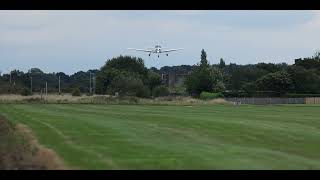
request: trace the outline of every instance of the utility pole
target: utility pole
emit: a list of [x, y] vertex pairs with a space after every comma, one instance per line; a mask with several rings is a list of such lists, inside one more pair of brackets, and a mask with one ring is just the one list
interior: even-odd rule
[[12, 82], [11, 77], [11, 70], [10, 73], [10, 86]]
[[95, 74], [93, 74], [93, 94], [95, 94], [96, 84]]
[[60, 85], [60, 75], [59, 78], [59, 96], [61, 94]]
[[90, 92], [90, 96], [92, 94], [91, 81], [91, 71], [90, 73], [90, 86], [89, 90]]
[[46, 83], [46, 90], [45, 88], [46, 98], [47, 96], [47, 81]]
[[33, 88], [32, 83], [32, 76], [30, 77], [31, 79], [31, 95], [32, 93]]

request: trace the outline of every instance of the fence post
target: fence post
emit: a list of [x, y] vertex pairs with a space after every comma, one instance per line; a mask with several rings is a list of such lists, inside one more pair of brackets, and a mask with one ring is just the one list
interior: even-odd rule
[[39, 90], [41, 90], [40, 93], [40, 98], [42, 102], [42, 89]]
[[269, 104], [271, 104], [271, 97], [269, 97]]

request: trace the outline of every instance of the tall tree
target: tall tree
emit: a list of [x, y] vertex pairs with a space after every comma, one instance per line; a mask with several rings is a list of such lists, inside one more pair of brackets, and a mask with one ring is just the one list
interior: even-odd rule
[[223, 69], [224, 67], [225, 69], [226, 64], [225, 66], [225, 62], [221, 57], [220, 59], [219, 68]]
[[204, 49], [202, 49], [201, 53], [201, 57], [200, 66], [205, 66], [205, 67], [209, 66], [208, 60], [207, 59], [207, 55]]
[[186, 77], [185, 83], [187, 92], [193, 96], [199, 96], [201, 92], [205, 91], [208, 92], [212, 92], [214, 87], [220, 78], [221, 74], [217, 68], [210, 67], [206, 58], [207, 57], [206, 52], [202, 49], [201, 53], [201, 57], [200, 64], [194, 68], [190, 75]]
[[319, 50], [315, 52], [313, 58], [318, 61], [320, 61], [320, 50]]

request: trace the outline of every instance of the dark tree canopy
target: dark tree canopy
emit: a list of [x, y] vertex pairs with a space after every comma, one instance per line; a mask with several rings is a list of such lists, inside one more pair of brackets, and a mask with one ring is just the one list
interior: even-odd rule
[[140, 58], [133, 57], [129, 56], [120, 56], [107, 60], [107, 61], [104, 66], [101, 67], [99, 72], [97, 74], [97, 93], [101, 93], [102, 94], [106, 93], [107, 89], [111, 84], [114, 78], [120, 75], [125, 75], [134, 77], [139, 79], [143, 81], [147, 80], [148, 71], [144, 64], [143, 60]]
[[161, 85], [162, 82], [161, 77], [159, 74], [151, 70], [149, 70], [148, 73], [148, 78], [146, 84], [149, 85], [150, 89], [151, 93], [155, 87]]
[[256, 81], [256, 85], [258, 90], [267, 91], [274, 91], [280, 94], [283, 94], [287, 92], [293, 88], [293, 84], [292, 80], [290, 76], [291, 75], [286, 72], [282, 71], [278, 71], [280, 72], [270, 73], [264, 76]]
[[221, 58], [220, 59], [219, 68], [223, 69], [223, 67], [224, 69], [226, 65], [224, 60]]
[[[60, 72], [47, 73], [36, 67], [30, 69], [26, 72], [17, 70], [13, 70], [9, 73], [0, 74], [0, 93], [13, 93], [17, 94], [26, 89], [31, 90], [31, 78], [32, 80], [32, 93], [38, 93], [44, 89], [46, 81], [48, 84], [48, 93], [57, 93], [59, 86], [59, 78], [60, 76], [61, 90], [62, 93], [70, 93], [77, 88], [83, 93], [89, 93], [90, 88], [90, 73], [94, 78], [91, 79], [91, 86], [96, 85], [95, 93], [100, 94], [104, 94], [108, 92], [114, 93], [112, 86], [127, 89], [119, 83], [125, 82], [129, 86], [134, 87], [140, 96], [150, 95], [155, 91], [168, 91], [162, 86], [168, 86], [166, 79], [162, 80], [163, 77], [167, 78], [167, 74], [175, 74], [185, 78], [184, 83], [179, 85], [179, 94], [193, 94], [197, 95], [204, 91], [229, 93], [233, 96], [245, 95], [248, 96], [254, 96], [261, 92], [268, 91], [285, 94], [289, 93], [304, 94], [320, 94], [320, 51], [318, 51], [311, 57], [295, 59], [295, 63], [292, 66], [285, 63], [264, 63], [240, 65], [235, 63], [226, 64], [223, 58], [215, 64], [209, 65], [207, 58], [207, 54], [202, 48], [201, 53], [201, 60], [195, 65], [164, 66], [159, 69], [152, 67], [150, 69], [146, 68], [142, 59], [140, 58], [128, 56], [120, 56], [109, 59], [99, 70], [93, 69], [86, 71], [79, 71], [70, 75]], [[175, 89], [170, 88], [170, 92], [175, 93]], [[117, 78], [117, 82], [113, 79]], [[271, 94], [265, 94], [266, 96]]]
[[209, 66], [208, 60], [207, 59], [207, 55], [204, 49], [202, 49], [201, 53], [201, 57], [200, 66]]
[[[128, 56], [120, 56], [108, 60], [104, 66], [100, 70], [97, 74], [97, 92], [101, 94], [106, 94], [104, 93], [113, 94], [118, 93], [122, 96], [128, 96], [149, 97], [153, 89], [157, 86], [161, 85], [161, 76], [157, 73], [153, 71], [146, 68], [142, 59], [134, 57]], [[156, 68], [152, 68], [156, 70]]]
[[[210, 92], [214, 91], [214, 87], [216, 87], [215, 90], [216, 90], [220, 89], [222, 81], [222, 75], [218, 68], [212, 67], [210, 67], [206, 58], [206, 53], [203, 49], [201, 52], [201, 58], [199, 66], [196, 66], [193, 70], [190, 75], [187, 76], [185, 83], [186, 89], [188, 93], [194, 96], [199, 96], [201, 92], [205, 91], [206, 92]], [[217, 83], [219, 82], [219, 87], [218, 89]]]
[[293, 80], [294, 90], [295, 93], [320, 93], [320, 78], [319, 73], [318, 71], [314, 69], [308, 70], [300, 66], [292, 66], [288, 68], [288, 72]]

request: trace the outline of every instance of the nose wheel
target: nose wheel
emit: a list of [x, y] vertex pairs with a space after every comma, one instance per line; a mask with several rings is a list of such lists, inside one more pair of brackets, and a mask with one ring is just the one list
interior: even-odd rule
[[168, 56], [168, 54], [165, 55]]
[[159, 54], [158, 57], [159, 59]]
[[151, 55], [150, 53], [149, 56]]

